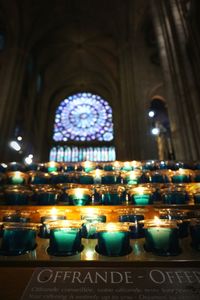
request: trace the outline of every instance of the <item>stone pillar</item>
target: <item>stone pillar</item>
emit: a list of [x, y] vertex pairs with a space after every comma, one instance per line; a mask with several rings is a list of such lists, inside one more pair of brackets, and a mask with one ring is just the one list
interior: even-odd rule
[[155, 23], [155, 27], [157, 32], [161, 58], [166, 85], [168, 110], [171, 123], [172, 138], [174, 146], [176, 159], [185, 160], [195, 160], [200, 158], [200, 146], [199, 142], [200, 136], [200, 128], [198, 123], [199, 113], [199, 102], [192, 70], [187, 53], [187, 24], [184, 20], [179, 0], [159, 1], [161, 0], [152, 0], [152, 5]]

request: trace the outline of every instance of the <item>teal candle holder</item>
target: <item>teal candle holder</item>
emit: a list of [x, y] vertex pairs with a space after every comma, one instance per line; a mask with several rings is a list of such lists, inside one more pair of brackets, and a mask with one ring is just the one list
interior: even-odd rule
[[82, 206], [86, 205], [91, 204], [92, 198], [92, 191], [90, 189], [86, 188], [74, 188], [66, 190], [66, 192], [68, 195], [70, 205], [78, 206]]
[[27, 188], [23, 187], [15, 186], [10, 186], [6, 188], [4, 193], [5, 199], [5, 204], [8, 205], [27, 205], [33, 194], [32, 191]]
[[28, 181], [28, 174], [24, 173], [20, 171], [16, 171], [12, 172], [7, 172], [6, 175], [6, 183], [9, 185], [26, 185]]
[[133, 170], [133, 167], [131, 163], [129, 162], [123, 162], [121, 166], [121, 170], [124, 171], [128, 172]]
[[86, 161], [82, 163], [81, 166], [82, 167], [84, 172], [88, 173], [94, 170], [95, 170], [96, 166], [96, 164], [90, 161]]
[[92, 214], [94, 215], [85, 215], [81, 216], [81, 218], [83, 221], [84, 222], [82, 228], [82, 237], [88, 239], [96, 239], [97, 237], [97, 233], [95, 225], [97, 223], [105, 223], [106, 221], [106, 216], [104, 215], [96, 215]]
[[132, 204], [137, 205], [139, 205], [143, 206], [152, 204], [153, 200], [153, 196], [152, 192], [150, 188], [146, 187], [138, 186], [140, 187], [136, 187], [129, 190], [130, 197]]
[[49, 224], [50, 230], [50, 234], [49, 247], [47, 250], [50, 255], [59, 256], [68, 256], [75, 255], [79, 253], [83, 250], [83, 247], [81, 243], [81, 229], [82, 221], [75, 221], [59, 220], [61, 221], [54, 222], [50, 222]]
[[50, 180], [51, 184], [58, 184], [67, 183], [68, 181], [68, 177], [66, 173], [60, 172], [51, 172], [50, 176]]
[[6, 211], [8, 212], [4, 212], [2, 221], [4, 222], [2, 223], [6, 222], [19, 223], [17, 222], [24, 223], [30, 223], [31, 219], [30, 217], [30, 213], [28, 212], [24, 212], [10, 211]]
[[195, 250], [200, 251], [200, 219], [192, 219], [190, 223], [190, 229], [191, 241], [191, 245]]
[[23, 164], [16, 162], [12, 162], [8, 164], [7, 167], [7, 172], [13, 172], [17, 171], [24, 172], [25, 170], [25, 166]]
[[60, 163], [52, 161], [45, 163], [44, 166], [46, 172], [50, 173], [55, 172], [59, 172], [61, 170], [61, 166]]
[[163, 189], [162, 196], [163, 202], [166, 204], [174, 204], [181, 205], [188, 204], [189, 202], [189, 196], [187, 192], [184, 188], [180, 187], [174, 187], [176, 188], [171, 188], [164, 190]]
[[167, 174], [169, 172], [158, 170], [160, 171], [155, 171], [151, 172], [150, 177], [150, 182], [153, 183], [168, 183], [170, 182], [169, 178]]
[[141, 172], [143, 171], [137, 170], [133, 170], [135, 171], [131, 171], [124, 174], [122, 174], [123, 179], [123, 183], [131, 185], [138, 184], [140, 183], [140, 180], [143, 173]]
[[4, 223], [3, 228], [3, 230], [2, 245], [0, 250], [0, 254], [8, 256], [12, 256], [21, 255], [31, 251], [35, 249], [36, 247], [36, 236], [37, 224], [33, 223]]
[[156, 255], [163, 256], [175, 256], [181, 253], [181, 249], [179, 245], [179, 237], [177, 224], [175, 221], [163, 220], [159, 219], [158, 221], [153, 220], [147, 221], [145, 223], [145, 243], [144, 247], [147, 252], [152, 252]]
[[104, 173], [102, 175], [102, 184], [114, 184], [121, 183], [122, 180], [119, 173], [117, 172], [108, 172], [104, 171]]
[[173, 172], [172, 177], [171, 175], [171, 179], [172, 183], [188, 183], [192, 181], [192, 174], [193, 174], [192, 170], [183, 169], [179, 169], [179, 170]]
[[98, 243], [95, 249], [100, 254], [105, 256], [114, 257], [127, 255], [131, 253], [132, 249], [130, 245], [129, 224], [125, 223], [120, 223], [116, 222], [118, 223], [100, 223], [97, 227], [97, 235]]
[[30, 171], [29, 173], [28, 171], [29, 179], [29, 184], [34, 185], [40, 184], [41, 185], [45, 184], [49, 184], [50, 182], [51, 177], [50, 176], [48, 173], [46, 173], [38, 171]]
[[91, 175], [86, 172], [84, 172], [80, 174], [79, 179], [79, 183], [82, 184], [92, 184], [94, 183], [94, 179], [92, 175]]
[[144, 223], [139, 221], [144, 221], [144, 215], [136, 214], [127, 214], [125, 215], [120, 215], [119, 218], [119, 222], [125, 222], [134, 223], [134, 225], [130, 225], [129, 229], [130, 231], [130, 238], [133, 239], [143, 238], [144, 236]]
[[124, 187], [122, 186], [104, 186], [99, 189], [101, 196], [101, 203], [104, 205], [120, 205], [126, 202], [126, 192]]
[[50, 186], [44, 186], [37, 189], [35, 189], [34, 200], [35, 201], [37, 205], [53, 205], [57, 204], [61, 192], [60, 190]]

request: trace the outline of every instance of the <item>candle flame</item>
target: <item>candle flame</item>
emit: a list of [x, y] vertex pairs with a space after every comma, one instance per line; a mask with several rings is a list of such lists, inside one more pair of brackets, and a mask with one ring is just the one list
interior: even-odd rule
[[57, 208], [53, 207], [50, 212], [51, 215], [53, 220], [56, 220], [57, 218], [58, 211]]
[[76, 190], [75, 188], [75, 196], [78, 198], [76, 199], [82, 198], [83, 194], [83, 190], [82, 192], [81, 188], [77, 188]]
[[158, 226], [162, 224], [162, 220], [158, 217], [156, 215], [154, 218], [155, 225]]
[[85, 168], [91, 167], [92, 163], [89, 161], [85, 161], [84, 163], [84, 167], [87, 167]]
[[114, 223], [108, 223], [106, 226], [107, 231], [116, 231], [117, 227]]
[[144, 187], [138, 187], [136, 188], [135, 189], [136, 193], [140, 195], [143, 195], [144, 193], [144, 189], [145, 191]]
[[17, 179], [21, 178], [21, 172], [20, 171], [16, 171], [14, 174], [14, 177]]
[[131, 180], [136, 179], [136, 175], [135, 171], [131, 171], [129, 174], [129, 176]]
[[124, 162], [124, 167], [130, 167], [130, 162], [126, 161], [128, 162]]
[[51, 167], [55, 167], [56, 166], [56, 162], [52, 161], [50, 162], [49, 163], [50, 168]]

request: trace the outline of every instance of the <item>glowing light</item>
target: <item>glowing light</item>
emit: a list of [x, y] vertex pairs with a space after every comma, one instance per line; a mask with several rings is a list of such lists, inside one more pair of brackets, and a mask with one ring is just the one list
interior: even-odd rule
[[22, 141], [22, 137], [20, 136], [18, 136], [17, 139], [18, 141]]
[[25, 160], [25, 163], [29, 165], [32, 164], [33, 160], [30, 156], [26, 156], [28, 157], [25, 157], [24, 162]]
[[151, 132], [153, 135], [159, 135], [160, 131], [160, 129], [156, 127], [152, 129]]
[[52, 220], [57, 220], [57, 216], [58, 212], [57, 208], [54, 207], [50, 210], [50, 214], [52, 218]]
[[155, 116], [155, 112], [152, 110], [151, 109], [148, 113], [149, 117], [152, 118]]
[[14, 149], [16, 151], [20, 151], [21, 149], [21, 147], [17, 141], [11, 141], [10, 143], [10, 147]]
[[80, 188], [76, 188], [78, 189], [75, 189], [75, 195], [77, 199], [81, 199], [83, 196], [83, 192]]
[[117, 230], [117, 227], [115, 223], [109, 223], [107, 224], [106, 225], [106, 230], [108, 231], [112, 231], [110, 232], [115, 231]]
[[86, 260], [92, 260], [94, 258], [95, 252], [94, 250], [86, 250], [85, 254]]
[[145, 190], [145, 188], [143, 187], [138, 187], [134, 189], [135, 193], [139, 195], [143, 195]]
[[160, 226], [162, 223], [162, 221], [159, 217], [155, 216], [154, 218], [154, 222], [156, 226]]

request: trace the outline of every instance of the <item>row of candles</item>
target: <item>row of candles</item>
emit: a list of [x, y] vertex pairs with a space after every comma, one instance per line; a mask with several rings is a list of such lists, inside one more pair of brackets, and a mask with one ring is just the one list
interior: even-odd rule
[[5, 213], [1, 225], [1, 242], [0, 255], [17, 255], [24, 254], [36, 248], [36, 238], [38, 233], [39, 237], [49, 239], [49, 246], [47, 251], [50, 255], [59, 256], [67, 256], [77, 254], [83, 250], [82, 239], [97, 239], [97, 243], [95, 249], [99, 254], [107, 256], [121, 256], [126, 255], [132, 252], [130, 240], [133, 239], [144, 238], [144, 249], [148, 252], [153, 252], [154, 254], [166, 256], [177, 255], [182, 251], [179, 243], [180, 239], [186, 237], [190, 233], [192, 247], [200, 252], [200, 217], [196, 218], [188, 219], [188, 213], [183, 211], [176, 211], [164, 210], [160, 212], [160, 216], [152, 219], [144, 219], [144, 214], [137, 210], [119, 215], [119, 222], [106, 222], [107, 218], [105, 214], [97, 214], [93, 211], [88, 211], [87, 214], [81, 216], [81, 220], [67, 220], [66, 215], [54, 209], [40, 217], [40, 223], [31, 223], [29, 215], [25, 213]]
[[130, 185], [145, 183], [153, 183], [157, 184], [164, 183], [181, 183], [200, 182], [200, 170], [195, 171], [186, 169], [180, 169], [176, 171], [168, 170], [147, 171], [137, 170], [125, 172], [123, 171], [106, 171], [97, 169], [90, 172], [81, 171], [65, 172], [52, 172], [48, 173], [37, 171], [24, 172], [18, 171], [14, 171], [10, 172], [0, 173], [0, 185], [7, 184], [23, 185], [30, 184], [51, 184], [68, 183], [91, 184], [132, 184]]
[[187, 205], [200, 204], [200, 183], [194, 184], [178, 185], [168, 184], [164, 184], [157, 187], [151, 184], [130, 186], [118, 185], [86, 185], [84, 186], [76, 184], [61, 184], [56, 186], [46, 185], [19, 186], [15, 185], [5, 186], [0, 193], [0, 204], [5, 205], [55, 205], [57, 204], [79, 206], [96, 205], [140, 205], [142, 206], [155, 204], [178, 205]]
[[155, 160], [139, 161], [124, 161], [102, 162], [97, 162], [85, 161], [77, 163], [61, 163], [52, 161], [44, 163], [35, 163], [28, 165], [20, 164], [22, 163], [12, 162], [7, 164], [3, 163], [0, 164], [0, 172], [11, 171], [20, 171], [24, 172], [29, 171], [39, 171], [52, 173], [50, 172], [56, 172], [83, 171], [88, 172], [92, 171], [96, 169], [100, 169], [106, 171], [121, 171], [144, 170], [166, 170], [164, 169], [171, 170], [177, 170], [181, 168], [184, 169], [196, 170], [200, 170], [200, 162], [193, 162], [171, 161], [159, 161]]

